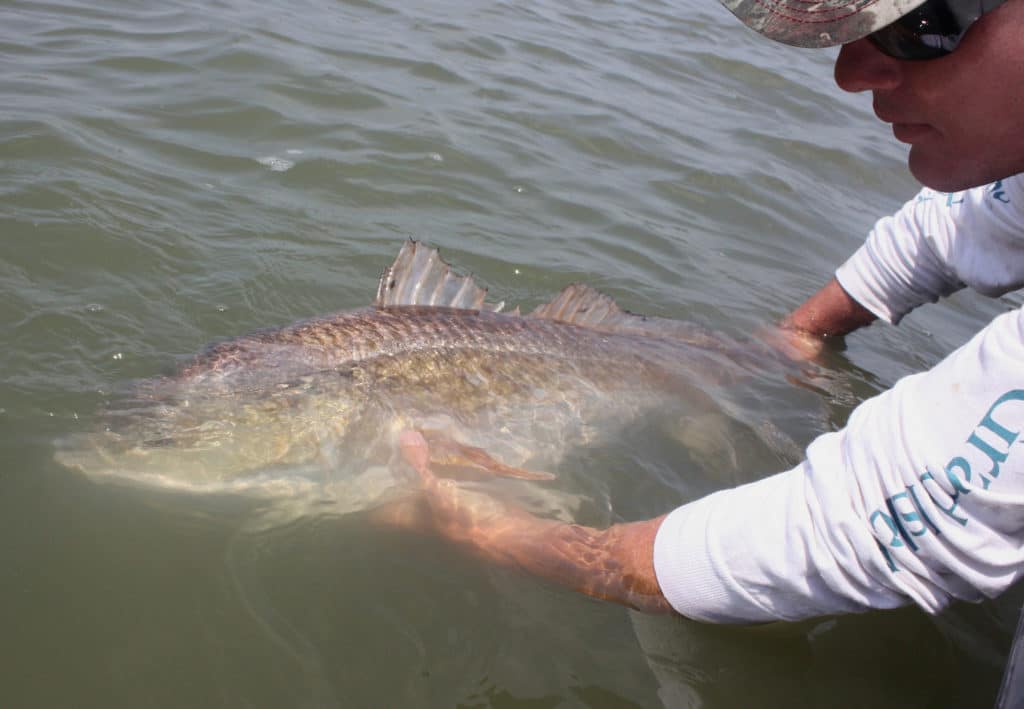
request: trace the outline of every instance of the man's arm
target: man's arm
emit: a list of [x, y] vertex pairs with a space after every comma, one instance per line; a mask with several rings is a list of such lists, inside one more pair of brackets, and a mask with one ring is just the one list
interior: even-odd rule
[[661, 591], [655, 575], [653, 556], [654, 540], [664, 516], [650, 520], [616, 524], [603, 530], [536, 517], [526, 511], [510, 506], [499, 514], [474, 519], [469, 523], [461, 515], [475, 515], [470, 497], [450, 481], [434, 481], [447, 484], [443, 490], [428, 490], [436, 531], [446, 538], [491, 563], [516, 569], [600, 599], [612, 601], [648, 613], [672, 613], [673, 609]]
[[834, 276], [829, 282], [778, 324], [762, 330], [759, 334], [760, 339], [793, 361], [814, 360], [821, 354], [826, 338], [845, 335], [876, 320], [876, 316], [861, 305], [842, 288]]
[[819, 337], [840, 336], [876, 321], [876, 316], [857, 302], [842, 287], [834, 276], [825, 286], [807, 300], [779, 324], [782, 328]]

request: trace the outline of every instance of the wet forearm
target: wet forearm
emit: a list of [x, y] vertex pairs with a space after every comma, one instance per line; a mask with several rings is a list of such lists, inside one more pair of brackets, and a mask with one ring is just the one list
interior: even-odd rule
[[844, 335], [874, 321], [877, 317], [861, 305], [846, 292], [834, 277], [828, 283], [781, 322], [781, 327], [820, 337]]
[[476, 529], [475, 533], [456, 540], [476, 553], [499, 565], [514, 567], [595, 597], [616, 602], [649, 613], [671, 613], [672, 608], [659, 589], [653, 566], [653, 542], [662, 518], [640, 522], [620, 524], [601, 530], [537, 518], [517, 510], [487, 529]]

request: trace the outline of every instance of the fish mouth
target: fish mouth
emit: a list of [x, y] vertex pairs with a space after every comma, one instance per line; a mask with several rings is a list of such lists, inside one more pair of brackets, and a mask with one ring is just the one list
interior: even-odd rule
[[63, 467], [77, 472], [91, 481], [198, 495], [244, 495], [261, 498], [291, 497], [309, 495], [322, 488], [319, 472], [311, 466], [290, 466], [284, 471], [271, 466], [229, 478], [216, 478], [191, 471], [185, 471], [186, 465], [176, 469], [167, 464], [171, 458], [154, 459], [151, 453], [168, 451], [176, 458], [173, 439], [150, 441], [138, 446], [130, 444], [116, 434], [106, 432], [98, 439], [95, 434], [76, 433], [58, 440], [53, 459]]

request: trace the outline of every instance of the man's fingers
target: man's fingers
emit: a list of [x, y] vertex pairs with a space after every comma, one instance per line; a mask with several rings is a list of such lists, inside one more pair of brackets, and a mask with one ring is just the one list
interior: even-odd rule
[[418, 473], [424, 483], [429, 483], [435, 479], [429, 467], [430, 451], [427, 442], [422, 434], [415, 430], [403, 430], [399, 436], [399, 447], [402, 458]]

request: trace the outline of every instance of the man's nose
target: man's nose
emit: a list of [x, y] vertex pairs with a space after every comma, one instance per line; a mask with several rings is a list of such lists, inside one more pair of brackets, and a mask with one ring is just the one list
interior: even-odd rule
[[842, 46], [835, 64], [834, 75], [837, 85], [845, 91], [852, 92], [895, 88], [902, 80], [902, 62], [886, 55], [868, 39], [864, 38]]

